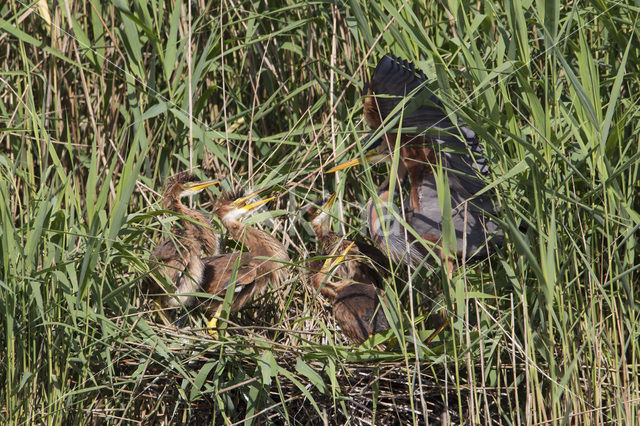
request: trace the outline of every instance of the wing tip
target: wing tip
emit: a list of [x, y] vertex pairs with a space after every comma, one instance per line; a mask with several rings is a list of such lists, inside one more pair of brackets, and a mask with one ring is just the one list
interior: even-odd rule
[[391, 74], [400, 81], [410, 82], [415, 79], [420, 82], [423, 82], [427, 80], [425, 73], [421, 70], [416, 68], [414, 62], [402, 58], [387, 52], [380, 60], [377, 65], [371, 82], [364, 86], [369, 86]]

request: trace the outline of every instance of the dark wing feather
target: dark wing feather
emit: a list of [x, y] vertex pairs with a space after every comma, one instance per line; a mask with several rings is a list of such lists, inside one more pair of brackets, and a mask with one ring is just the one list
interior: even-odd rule
[[[366, 91], [367, 95], [376, 95], [375, 102], [377, 107], [378, 117], [371, 117], [366, 121], [374, 128], [378, 128], [370, 123], [389, 119], [391, 114], [398, 105], [406, 100], [403, 122], [403, 127], [406, 127], [408, 122], [415, 123], [411, 126], [424, 126], [428, 123], [438, 123], [443, 117], [441, 105], [437, 98], [425, 96], [427, 92], [423, 89], [416, 91], [419, 87], [424, 87], [427, 81], [426, 76], [421, 71], [417, 71], [414, 64], [390, 55], [385, 55], [380, 61], [375, 69], [373, 77]], [[416, 110], [419, 106], [421, 110], [418, 114]], [[400, 115], [398, 110], [395, 115]]]
[[386, 275], [388, 275], [389, 264], [389, 260], [378, 248], [372, 245], [367, 242], [360, 239], [355, 239], [355, 245], [360, 253], [370, 259], [376, 270], [382, 272]]
[[416, 69], [414, 64], [391, 55], [385, 55], [378, 64], [368, 88], [367, 95], [376, 95], [365, 97], [365, 119], [372, 128], [377, 128], [381, 122], [391, 120], [402, 114], [402, 128], [416, 127], [434, 145], [440, 145], [448, 149], [444, 154], [448, 160], [447, 166], [456, 171], [473, 176], [477, 173], [488, 174], [488, 166], [475, 132], [463, 125], [455, 125], [448, 117], [440, 101], [426, 86], [426, 77], [423, 72]]
[[[203, 276], [203, 289], [210, 294], [221, 296], [230, 285], [235, 282], [234, 296], [230, 311], [235, 312], [242, 308], [255, 295], [264, 291], [268, 282], [268, 276], [258, 274], [259, 268], [263, 261], [255, 258], [247, 253], [230, 253], [204, 258], [205, 266]], [[215, 315], [220, 305], [219, 301], [211, 300], [203, 305], [203, 309]]]
[[[496, 214], [496, 209], [491, 198], [486, 194], [474, 197], [469, 188], [457, 175], [449, 174], [452, 225], [456, 241], [457, 253], [460, 257], [464, 251], [467, 258], [487, 255], [485, 241], [490, 235], [494, 235], [494, 243], [500, 243], [503, 237], [503, 233], [487, 213]], [[425, 239], [430, 240], [429, 236], [442, 235], [443, 220], [438, 198], [437, 187], [434, 175], [429, 175], [420, 182], [418, 190], [420, 194], [420, 209], [410, 211], [406, 216], [407, 221], [415, 231]], [[462, 246], [466, 242], [466, 249]]]

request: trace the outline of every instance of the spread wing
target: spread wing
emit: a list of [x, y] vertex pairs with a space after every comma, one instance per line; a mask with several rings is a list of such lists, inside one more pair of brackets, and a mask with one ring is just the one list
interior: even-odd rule
[[[440, 145], [446, 148], [445, 154], [452, 169], [471, 175], [478, 173], [487, 174], [489, 170], [476, 134], [468, 126], [454, 124], [448, 117], [440, 100], [426, 87], [427, 79], [423, 72], [416, 69], [414, 64], [388, 54], [380, 60], [366, 89], [364, 116], [371, 129], [377, 129], [383, 122], [387, 122], [402, 115], [402, 128], [416, 128], [420, 130], [410, 132], [422, 135], [433, 145]], [[398, 128], [398, 122], [393, 126]]]
[[[372, 129], [376, 129], [383, 121], [390, 117], [392, 113], [401, 102], [408, 100], [411, 94], [411, 102], [405, 102], [403, 128], [408, 122], [423, 126], [429, 123], [437, 123], [443, 118], [440, 102], [434, 97], [425, 97], [426, 77], [423, 72], [416, 70], [414, 64], [391, 55], [387, 54], [378, 63], [371, 81], [365, 87], [365, 93], [370, 96], [365, 97], [365, 105], [369, 105], [365, 112], [365, 118], [368, 124]], [[398, 111], [393, 115], [400, 115]], [[415, 110], [420, 107], [420, 112]]]
[[[494, 243], [500, 244], [504, 235], [503, 231], [499, 230], [497, 223], [493, 221], [487, 213], [495, 214], [496, 210], [492, 199], [486, 194], [474, 197], [469, 191], [468, 185], [458, 176], [449, 174], [452, 225], [456, 240], [457, 252], [459, 256], [464, 252], [468, 258], [487, 255], [485, 242], [489, 236], [493, 235]], [[437, 186], [434, 175], [428, 175], [420, 184], [418, 190], [420, 194], [421, 208], [410, 212], [407, 216], [406, 220], [416, 231], [420, 236], [437, 235], [442, 234], [443, 220], [438, 199]], [[466, 243], [466, 249], [462, 246]]]

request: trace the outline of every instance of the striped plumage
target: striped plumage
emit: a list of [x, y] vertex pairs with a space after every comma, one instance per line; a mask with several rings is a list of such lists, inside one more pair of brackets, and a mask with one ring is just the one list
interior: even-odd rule
[[310, 281], [313, 288], [331, 301], [336, 322], [345, 336], [354, 344], [360, 344], [372, 335], [390, 328], [380, 303], [383, 293], [378, 287], [383, 284], [381, 275], [388, 267], [388, 260], [378, 249], [364, 242], [345, 239], [329, 229], [329, 218], [327, 211], [336, 197], [332, 197], [319, 211], [312, 212], [312, 223], [318, 242], [320, 255], [327, 256], [327, 260], [317, 259], [311, 263], [310, 268], [313, 274]]

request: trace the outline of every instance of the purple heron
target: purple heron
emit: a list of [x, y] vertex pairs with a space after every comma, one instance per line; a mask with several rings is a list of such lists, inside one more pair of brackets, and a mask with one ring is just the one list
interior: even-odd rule
[[[320, 291], [322, 295], [328, 298], [332, 301], [334, 317], [342, 332], [352, 343], [359, 345], [373, 335], [389, 329], [390, 327], [380, 302], [381, 298], [386, 303], [383, 292], [374, 285], [344, 280], [333, 282], [323, 276], [320, 280]], [[318, 285], [318, 281], [311, 280], [314, 285]]]
[[[386, 256], [378, 249], [370, 244], [360, 240], [351, 241], [330, 230], [329, 223], [330, 217], [328, 213], [336, 198], [336, 193], [319, 209], [312, 207], [307, 211], [311, 216], [311, 223], [317, 239], [320, 253], [325, 256], [340, 256], [340, 262], [334, 262], [336, 267], [332, 274], [343, 279], [363, 283], [371, 283], [379, 286], [383, 284], [381, 275], [386, 273], [389, 265]], [[318, 271], [322, 269], [316, 261], [316, 266], [313, 270]]]
[[[167, 238], [160, 242], [152, 253], [159, 265], [160, 272], [175, 285], [174, 294], [162, 296], [160, 303], [163, 307], [176, 308], [181, 306], [194, 307], [199, 300], [194, 293], [201, 291], [217, 296], [223, 296], [232, 283], [236, 285], [230, 312], [238, 311], [255, 294], [264, 290], [270, 277], [264, 273], [265, 261], [249, 253], [235, 253], [219, 254], [219, 242], [217, 234], [213, 232], [211, 223], [202, 213], [188, 208], [182, 204], [181, 198], [195, 194], [216, 183], [216, 181], [198, 182], [193, 175], [182, 173], [168, 180], [164, 200], [165, 208], [178, 214], [184, 218], [173, 227], [174, 238]], [[231, 202], [223, 199], [216, 202], [217, 210], [224, 210], [231, 215], [239, 218], [268, 200], [244, 206], [241, 200]], [[222, 305], [222, 301], [209, 299], [200, 303], [200, 308], [213, 317], [207, 326], [214, 328]], [[157, 283], [148, 279], [146, 284], [150, 292], [161, 293], [161, 288]], [[203, 253], [210, 256], [203, 257]]]
[[[365, 155], [369, 162], [391, 161], [397, 143], [400, 157], [397, 172], [397, 180], [401, 185], [408, 177], [410, 188], [409, 199], [401, 214], [390, 198], [390, 178], [378, 188], [379, 204], [372, 198], [367, 209], [371, 237], [396, 260], [406, 261], [415, 265], [422, 263], [431, 249], [443, 258], [451, 274], [451, 257], [443, 247], [443, 227], [447, 222], [444, 218], [440, 200], [447, 191], [450, 197], [451, 227], [444, 229], [455, 248], [452, 254], [460, 258], [487, 255], [487, 240], [493, 233], [498, 240], [503, 235], [490, 216], [497, 212], [490, 192], [479, 194], [485, 187], [484, 179], [489, 173], [489, 168], [476, 135], [469, 127], [454, 124], [448, 117], [440, 101], [428, 91], [424, 74], [408, 61], [387, 55], [380, 60], [366, 89], [364, 100], [364, 119], [374, 131], [385, 125], [391, 126]], [[327, 172], [334, 172], [360, 163], [362, 159], [356, 158], [333, 168]], [[443, 188], [442, 182], [447, 182], [449, 187]], [[404, 226], [405, 222], [411, 230]]]

